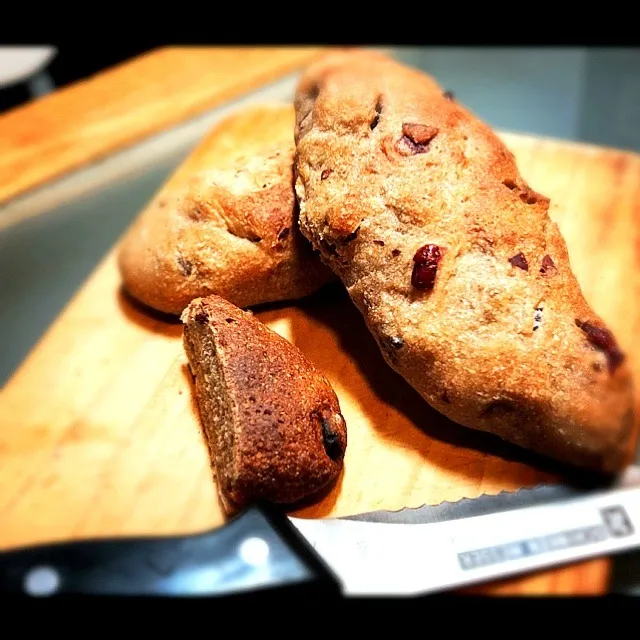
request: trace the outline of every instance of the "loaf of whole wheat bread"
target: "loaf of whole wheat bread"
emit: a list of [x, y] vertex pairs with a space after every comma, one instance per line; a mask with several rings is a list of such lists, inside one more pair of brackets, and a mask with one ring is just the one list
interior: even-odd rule
[[243, 108], [220, 121], [136, 219], [125, 235], [119, 249], [119, 266], [125, 288], [141, 302], [162, 312], [178, 314], [196, 297], [217, 294], [241, 307], [262, 303], [301, 298], [315, 291], [335, 276], [314, 254], [308, 242], [298, 231], [292, 170], [294, 146], [293, 135], [294, 117], [292, 105], [274, 104]]
[[635, 439], [632, 379], [625, 357], [611, 332], [586, 302], [571, 268], [565, 242], [548, 213], [549, 199], [531, 189], [519, 173], [513, 156], [490, 128], [444, 92], [432, 78], [379, 53], [362, 51], [333, 54], [311, 65], [302, 76], [296, 94], [296, 190], [300, 206], [300, 229], [346, 286], [390, 366], [400, 373], [433, 406], [459, 424], [493, 433], [512, 442], [566, 462], [608, 473], [617, 471], [628, 462]]
[[294, 503], [319, 491], [336, 478], [342, 468], [347, 441], [346, 428], [337, 397], [326, 378], [298, 349], [258, 320], [249, 311], [243, 311], [217, 295], [193, 300], [181, 315], [184, 325], [184, 346], [194, 378], [195, 394], [203, 428], [210, 450], [221, 502], [227, 512], [232, 512], [258, 499], [279, 503]]

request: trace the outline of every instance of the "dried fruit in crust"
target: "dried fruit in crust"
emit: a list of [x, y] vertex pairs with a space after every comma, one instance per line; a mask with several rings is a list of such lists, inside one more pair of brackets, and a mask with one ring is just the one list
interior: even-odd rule
[[[336, 52], [311, 65], [302, 76], [296, 92], [296, 191], [300, 205], [299, 228], [344, 283], [388, 361], [430, 404], [459, 424], [493, 433], [512, 442], [566, 462], [605, 472], [615, 472], [628, 462], [635, 438], [632, 382], [629, 366], [609, 329], [585, 301], [570, 265], [566, 245], [549, 213], [549, 199], [530, 188], [519, 173], [513, 156], [490, 128], [444, 92], [431, 77], [373, 51]], [[438, 247], [439, 259], [434, 259], [424, 247]]]

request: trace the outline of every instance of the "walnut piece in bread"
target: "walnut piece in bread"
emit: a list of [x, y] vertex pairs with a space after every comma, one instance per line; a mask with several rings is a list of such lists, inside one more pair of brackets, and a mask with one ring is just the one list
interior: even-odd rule
[[431, 77], [373, 51], [336, 52], [311, 65], [302, 76], [296, 92], [296, 190], [300, 206], [300, 229], [345, 284], [354, 303], [362, 313], [388, 364], [404, 377], [430, 405], [461, 425], [494, 433], [514, 443], [568, 463], [610, 474], [629, 463], [635, 436], [631, 372], [614, 337], [585, 300], [571, 268], [565, 242], [548, 212], [549, 199], [531, 189], [520, 175], [513, 156], [486, 123], [448, 97]]
[[170, 181], [162, 188], [125, 234], [119, 250], [119, 267], [125, 288], [138, 300], [159, 311], [178, 315], [196, 297], [217, 294], [241, 307], [304, 297], [335, 277], [313, 252], [307, 240], [299, 233], [292, 171], [294, 147], [293, 137], [294, 115], [291, 105], [267, 105], [243, 109], [221, 121]]
[[184, 325], [184, 346], [194, 378], [196, 397], [204, 433], [209, 445], [222, 504], [230, 513], [258, 499], [279, 503], [293, 503], [316, 493], [336, 478], [342, 468], [347, 441], [346, 427], [336, 395], [326, 378], [298, 349], [258, 320], [249, 312], [240, 309], [217, 295], [193, 300], [181, 315]]

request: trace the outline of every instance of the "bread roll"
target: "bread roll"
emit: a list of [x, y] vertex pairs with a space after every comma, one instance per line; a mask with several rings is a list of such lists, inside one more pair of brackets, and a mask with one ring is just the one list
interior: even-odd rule
[[328, 381], [298, 349], [247, 312], [216, 296], [193, 300], [181, 316], [184, 323], [184, 346], [195, 381], [195, 394], [205, 435], [210, 449], [221, 501], [227, 512], [233, 512], [258, 499], [279, 503], [293, 503], [314, 494], [334, 480], [342, 468], [347, 441], [345, 422], [336, 396]]
[[634, 438], [633, 387], [629, 367], [612, 333], [586, 302], [570, 266], [567, 248], [556, 224], [549, 218], [549, 199], [531, 189], [519, 173], [514, 158], [490, 127], [443, 93], [442, 88], [428, 75], [374, 52], [335, 53], [311, 65], [302, 76], [296, 94], [296, 190], [300, 205], [300, 229], [346, 286], [386, 359], [433, 407], [460, 424], [488, 432], [561, 461], [607, 473], [614, 473], [627, 463]]
[[322, 263], [297, 229], [292, 170], [294, 146], [293, 137], [294, 115], [291, 105], [267, 105], [245, 108], [222, 120], [157, 194], [125, 234], [119, 252], [119, 266], [125, 288], [138, 300], [161, 312], [179, 314], [196, 297], [217, 294], [242, 308], [262, 303], [301, 298], [313, 292], [334, 276]]

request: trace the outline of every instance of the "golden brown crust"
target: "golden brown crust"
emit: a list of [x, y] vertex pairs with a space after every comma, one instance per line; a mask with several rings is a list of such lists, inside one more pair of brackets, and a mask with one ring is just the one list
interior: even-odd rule
[[617, 471], [628, 462], [634, 427], [632, 379], [613, 337], [585, 300], [572, 270], [564, 241], [548, 214], [549, 199], [531, 190], [519, 174], [513, 157], [488, 126], [446, 96], [432, 78], [374, 52], [332, 54], [306, 69], [296, 93], [296, 189], [300, 205], [300, 229], [344, 283], [381, 348], [385, 358], [433, 406], [460, 424], [494, 433], [513, 442], [567, 462], [607, 472]]
[[246, 312], [217, 296], [193, 300], [181, 315], [184, 325], [184, 345], [195, 380], [195, 392], [205, 434], [209, 444], [222, 502], [228, 510], [239, 509], [255, 499], [263, 499], [278, 503], [292, 503], [314, 494], [333, 480], [341, 470], [347, 441], [346, 428], [335, 393], [322, 373], [294, 346]]
[[[196, 151], [194, 160], [188, 160], [188, 171], [181, 171], [179, 179], [169, 181], [140, 215], [123, 238], [119, 254], [119, 265], [125, 287], [138, 300], [162, 312], [178, 314], [196, 297], [217, 294], [242, 307], [268, 302], [301, 298], [311, 293], [334, 276], [313, 253], [309, 244], [298, 231], [292, 169], [294, 148], [293, 135], [293, 110], [285, 105], [248, 108], [223, 120]], [[258, 117], [269, 116], [269, 127], [238, 128], [238, 120], [254, 120]], [[220, 160], [209, 148], [218, 150], [218, 156], [228, 156], [230, 146], [236, 157]], [[238, 131], [233, 141], [228, 134], [229, 129]]]

